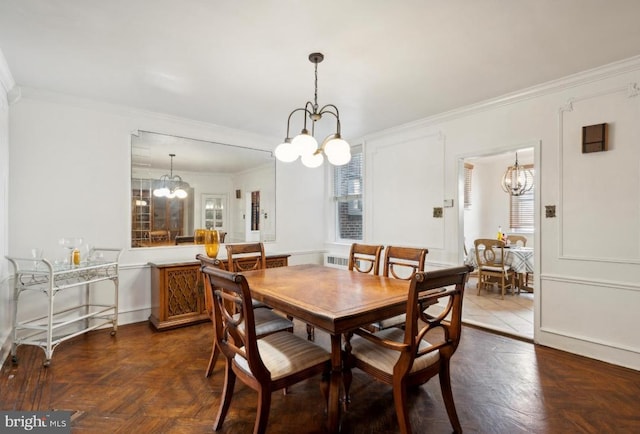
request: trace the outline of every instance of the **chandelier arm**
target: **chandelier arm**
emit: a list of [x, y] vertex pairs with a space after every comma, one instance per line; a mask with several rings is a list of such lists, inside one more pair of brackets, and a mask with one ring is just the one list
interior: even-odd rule
[[[328, 105], [323, 106], [321, 110], [319, 112], [320, 115], [323, 115], [327, 113], [332, 115], [336, 118], [337, 126], [337, 134], [341, 134], [341, 125], [339, 115], [339, 111], [337, 107], [335, 105], [331, 104], [326, 104]], [[335, 111], [335, 113], [329, 109], [331, 109], [332, 107]]]
[[[299, 111], [303, 111], [305, 112], [304, 121], [304, 127], [306, 130], [306, 121], [307, 115], [311, 114], [305, 105], [305, 108], [299, 108], [295, 109], [289, 114], [287, 122], [287, 129], [286, 138], [290, 138], [289, 134], [290, 132], [290, 124], [291, 118], [293, 114]], [[311, 104], [308, 101], [307, 104]]]

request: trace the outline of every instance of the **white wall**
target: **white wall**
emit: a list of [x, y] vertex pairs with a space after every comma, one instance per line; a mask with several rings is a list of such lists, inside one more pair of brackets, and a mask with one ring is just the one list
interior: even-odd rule
[[[461, 161], [469, 156], [494, 153], [533, 144], [536, 173], [536, 232], [533, 236], [536, 255], [535, 340], [539, 343], [640, 370], [640, 337], [637, 332], [636, 319], [640, 304], [640, 149], [638, 143], [640, 136], [640, 58], [634, 58], [516, 93], [365, 137], [365, 143], [401, 144], [418, 137], [441, 137], [445, 144], [443, 185], [406, 185], [398, 192], [403, 198], [415, 200], [414, 211], [430, 224], [432, 208], [438, 198], [456, 198], [456, 204], [462, 203], [460, 180]], [[461, 263], [463, 257], [460, 227], [464, 216], [463, 209], [445, 208], [440, 234], [430, 235], [436, 241], [440, 235], [444, 241], [441, 249], [430, 249], [427, 263], [438, 266]], [[581, 127], [604, 122], [610, 124], [610, 150], [603, 153], [581, 154]], [[387, 178], [404, 177], [403, 170], [416, 167], [416, 158], [428, 166], [430, 157], [415, 152], [395, 155], [396, 170], [384, 174]], [[412, 231], [416, 229], [410, 218], [390, 208], [376, 208], [378, 221], [392, 221], [401, 228], [407, 220]], [[556, 218], [545, 218], [545, 205], [556, 205]], [[375, 203], [380, 192], [370, 189], [365, 191], [366, 197]], [[489, 226], [492, 235], [500, 221], [495, 220]], [[473, 230], [485, 232], [485, 227], [479, 226]]]
[[[119, 309], [121, 323], [147, 320], [150, 310], [150, 282], [148, 261], [193, 260], [202, 246], [157, 247], [130, 249], [130, 134], [138, 129], [271, 150], [278, 142], [237, 131], [157, 114], [145, 113], [23, 88], [22, 98], [10, 107], [10, 164], [9, 233], [8, 250], [10, 255], [25, 255], [32, 246], [44, 247], [46, 256], [58, 248], [57, 239], [67, 236], [81, 236], [95, 246], [120, 247], [124, 249], [121, 261]], [[324, 174], [322, 170], [312, 171], [301, 169], [299, 162], [287, 165], [278, 163], [276, 170], [277, 241], [265, 244], [267, 252], [293, 254], [289, 263], [322, 262], [323, 220]]]

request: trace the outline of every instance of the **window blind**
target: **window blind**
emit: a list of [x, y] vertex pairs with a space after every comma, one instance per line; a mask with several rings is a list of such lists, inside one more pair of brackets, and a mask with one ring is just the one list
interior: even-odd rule
[[474, 166], [469, 163], [464, 163], [464, 208], [469, 209], [472, 203], [471, 199], [472, 183], [472, 171]]
[[[510, 229], [529, 230], [534, 230], [534, 196], [535, 184], [534, 187], [526, 193], [520, 196], [510, 196]], [[532, 165], [523, 165], [523, 168], [529, 169], [534, 176], [535, 180], [535, 171]]]

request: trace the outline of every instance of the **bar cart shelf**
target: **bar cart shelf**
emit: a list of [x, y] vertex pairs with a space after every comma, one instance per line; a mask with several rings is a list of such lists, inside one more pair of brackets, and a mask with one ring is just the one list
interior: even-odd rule
[[[14, 268], [13, 283], [14, 308], [11, 353], [13, 362], [17, 363], [17, 347], [21, 345], [33, 345], [42, 348], [45, 354], [44, 366], [49, 366], [54, 349], [61, 343], [89, 331], [110, 325], [112, 337], [117, 331], [118, 309], [119, 261], [122, 250], [113, 248], [97, 248], [92, 251], [89, 259], [77, 265], [63, 264], [55, 264], [46, 259], [6, 257]], [[28, 292], [35, 293], [37, 303], [46, 304], [46, 313], [37, 317], [24, 320], [19, 318], [20, 312], [21, 296], [25, 296]], [[56, 297], [61, 291], [84, 287], [84, 299], [71, 306], [55, 307]], [[113, 293], [102, 296], [109, 301], [100, 303], [93, 301], [97, 292], [97, 283], [110, 280], [113, 284]], [[36, 297], [43, 294], [42, 300]], [[104, 286], [99, 290], [104, 292]]]

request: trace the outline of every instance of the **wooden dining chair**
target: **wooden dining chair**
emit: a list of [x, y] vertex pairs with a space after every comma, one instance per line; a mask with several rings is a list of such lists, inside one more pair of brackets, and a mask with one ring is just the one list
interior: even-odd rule
[[525, 247], [527, 243], [527, 239], [525, 236], [519, 235], [508, 235], [508, 240], [510, 241], [510, 245], [512, 246]]
[[[450, 361], [460, 342], [463, 293], [472, 266], [461, 266], [426, 273], [421, 271], [414, 274], [409, 285], [406, 322], [404, 329], [393, 328], [374, 333], [364, 329], [358, 329], [352, 335], [348, 335], [345, 344], [345, 403], [349, 403], [349, 393], [352, 380], [351, 368], [358, 368], [377, 380], [392, 386], [396, 413], [401, 433], [412, 433], [407, 402], [407, 393], [410, 388], [424, 384], [433, 376], [439, 375], [440, 387], [450, 422], [455, 432], [461, 433], [462, 429], [455, 408], [450, 379]], [[425, 312], [422, 307], [422, 301], [428, 302], [430, 306]]]
[[493, 285], [495, 281], [500, 285], [502, 299], [504, 299], [504, 295], [507, 288], [511, 288], [512, 292], [515, 287], [515, 273], [510, 266], [505, 263], [506, 256], [505, 251], [505, 242], [495, 239], [477, 239], [474, 241], [476, 258], [478, 270], [478, 295], [480, 295], [482, 289]]
[[263, 243], [259, 242], [257, 243], [235, 244], [227, 244], [226, 247], [227, 253], [228, 271], [233, 272], [240, 272], [266, 268], [266, 258]]
[[428, 248], [416, 248], [408, 247], [388, 246], [386, 250], [383, 268], [383, 276], [388, 277], [392, 277], [397, 279], [410, 280], [417, 271], [424, 271], [426, 256], [428, 253]]
[[356, 243], [352, 243], [350, 250], [348, 264], [348, 269], [351, 271], [355, 271], [368, 274], [371, 273], [375, 275], [379, 274], [380, 261], [381, 257], [381, 253], [384, 247], [383, 245], [368, 245]]
[[[383, 276], [397, 278], [395, 279], [409, 280], [419, 271], [424, 271], [426, 258], [428, 252], [428, 248], [416, 248], [408, 247], [388, 246], [386, 250], [383, 268]], [[377, 331], [393, 327], [398, 327], [404, 324], [406, 315], [402, 314], [375, 322], [370, 325], [370, 330]]]
[[[256, 336], [260, 338], [276, 332], [283, 331], [293, 332], [293, 322], [279, 314], [266, 307], [253, 308], [256, 310], [254, 317], [256, 329]], [[205, 308], [214, 326], [215, 333], [215, 322], [213, 318], [213, 302], [210, 279], [204, 274], [204, 287]], [[199, 253], [196, 257], [201, 263], [201, 268], [205, 267], [216, 268], [224, 270], [224, 264], [218, 259], [213, 259]], [[216, 362], [219, 355], [219, 350], [215, 343], [215, 336], [214, 339], [210, 359], [205, 373], [205, 377], [209, 377], [213, 371]]]
[[[236, 244], [230, 244], [226, 245], [227, 255], [227, 270], [231, 272], [239, 272], [263, 269], [267, 268], [266, 257], [263, 242], [256, 243]], [[261, 307], [270, 307], [263, 303], [254, 299], [253, 302], [254, 308]], [[308, 325], [307, 328], [308, 339], [313, 341], [312, 331]], [[293, 317], [288, 316], [288, 320], [292, 321]]]
[[[258, 339], [256, 331], [255, 313], [259, 310], [252, 307], [250, 288], [243, 274], [232, 273], [209, 266], [203, 266], [202, 271], [208, 276], [212, 290], [213, 310], [216, 344], [225, 358], [225, 380], [219, 408], [214, 424], [214, 430], [219, 430], [222, 426], [231, 404], [236, 378], [240, 379], [243, 383], [258, 392], [258, 405], [253, 434], [265, 433], [268, 423], [272, 392], [283, 389], [308, 378], [323, 374], [322, 390], [325, 396], [325, 404], [328, 393], [328, 380], [331, 367], [331, 354], [319, 346], [292, 333], [280, 331]], [[239, 306], [239, 313], [232, 307]]]

